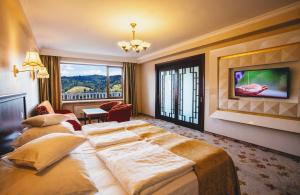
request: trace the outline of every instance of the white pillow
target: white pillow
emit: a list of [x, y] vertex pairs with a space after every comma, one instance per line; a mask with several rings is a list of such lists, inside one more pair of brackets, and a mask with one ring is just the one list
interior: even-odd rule
[[68, 117], [62, 114], [47, 114], [43, 115], [40, 115], [28, 118], [21, 123], [24, 125], [35, 127], [41, 127], [45, 126], [54, 125], [58, 124], [69, 119]]
[[86, 140], [83, 136], [75, 135], [67, 133], [51, 133], [38, 138], [31, 141], [18, 148], [14, 151], [8, 154], [6, 157], [17, 165], [30, 167], [34, 168], [38, 171], [40, 171], [51, 165], [65, 156], [71, 151]]
[[26, 129], [25, 130], [16, 140], [11, 143], [11, 146], [15, 147], [19, 147], [25, 144], [30, 141], [45, 135], [52, 133], [72, 133], [73, 135], [74, 131], [73, 127], [70, 123], [66, 122], [62, 122], [62, 123], [55, 125], [48, 126], [44, 127], [34, 127]]
[[94, 194], [98, 191], [93, 183], [89, 178], [88, 174], [83, 161], [81, 160], [79, 155], [71, 154], [54, 164], [43, 172], [36, 174], [36, 171], [30, 169], [26, 169], [14, 166], [11, 162], [4, 158], [0, 162], [0, 187], [0, 194], [11, 195], [20, 194], [41, 195], [39, 194], [48, 195], [71, 194]]

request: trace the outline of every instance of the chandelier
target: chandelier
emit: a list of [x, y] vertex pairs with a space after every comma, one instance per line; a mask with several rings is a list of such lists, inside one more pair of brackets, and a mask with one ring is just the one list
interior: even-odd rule
[[118, 45], [123, 51], [128, 52], [130, 50], [132, 50], [138, 53], [149, 48], [152, 45], [149, 43], [135, 38], [135, 28], [137, 24], [135, 23], [130, 23], [130, 24], [132, 28], [132, 37], [133, 37], [131, 41], [122, 41], [118, 42]]

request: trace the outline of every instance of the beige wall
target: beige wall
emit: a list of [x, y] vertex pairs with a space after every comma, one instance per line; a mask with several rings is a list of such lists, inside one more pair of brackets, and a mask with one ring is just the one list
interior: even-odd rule
[[13, 65], [15, 64], [20, 67], [24, 59], [26, 50], [37, 48], [32, 35], [32, 33], [22, 9], [18, 0], [0, 0], [0, 67], [0, 95], [18, 93], [23, 92], [27, 93], [27, 110], [29, 114], [33, 108], [38, 102], [38, 87], [37, 80], [33, 81], [30, 77], [29, 73], [22, 73], [18, 74], [17, 78], [14, 78], [12, 72]]
[[[209, 93], [210, 85], [208, 76], [210, 64], [209, 61], [209, 53], [211, 50], [249, 41], [256, 39], [286, 32], [300, 28], [299, 22], [297, 23], [283, 25], [277, 28], [271, 28], [259, 31], [259, 33], [251, 33], [242, 37], [220, 42], [219, 43], [209, 44], [209, 46], [202, 46], [200, 45], [194, 49], [190, 50], [186, 52], [182, 52], [164, 57], [144, 63], [143, 63], [141, 71], [142, 84], [141, 88], [142, 100], [142, 113], [153, 116], [155, 115], [155, 64], [173, 60], [182, 58], [203, 53], [205, 53], [206, 58], [205, 67], [205, 76], [206, 74], [205, 83], [205, 130], [230, 137], [281, 151], [300, 156], [300, 150], [299, 146], [300, 142], [300, 134], [291, 133], [283, 131], [272, 129], [237, 123], [216, 119], [211, 118], [209, 115]], [[228, 36], [224, 34], [219, 34], [216, 40], [223, 36]]]

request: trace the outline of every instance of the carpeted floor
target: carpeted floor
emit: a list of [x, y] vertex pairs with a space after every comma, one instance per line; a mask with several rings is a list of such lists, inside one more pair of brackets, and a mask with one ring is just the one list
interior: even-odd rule
[[171, 132], [177, 133], [188, 137], [203, 140], [209, 143], [223, 148], [232, 158], [237, 169], [242, 195], [300, 195], [300, 162], [298, 161], [272, 152], [264, 151], [257, 147], [252, 145], [240, 143], [234, 141], [223, 137], [197, 131], [171, 123], [165, 121], [159, 120], [144, 116], [139, 116], [134, 119], [140, 119], [148, 121], [154, 125], [162, 127]]

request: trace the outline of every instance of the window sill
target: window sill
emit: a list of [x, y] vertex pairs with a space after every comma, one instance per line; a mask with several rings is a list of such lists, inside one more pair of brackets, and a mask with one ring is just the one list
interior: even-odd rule
[[62, 101], [62, 104], [67, 104], [82, 103], [87, 103], [100, 102], [115, 101], [124, 101], [124, 99], [101, 99], [97, 100], [83, 100], [67, 101]]

